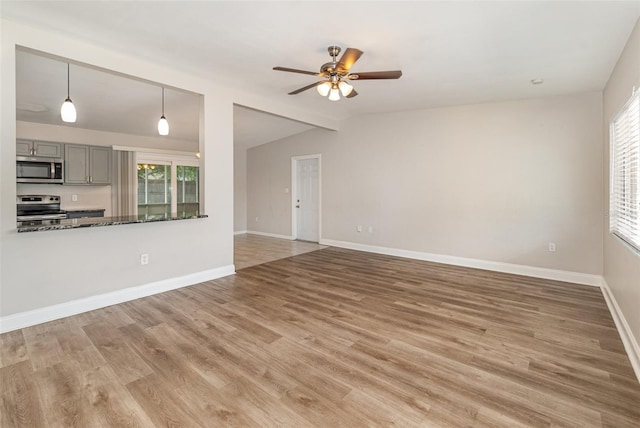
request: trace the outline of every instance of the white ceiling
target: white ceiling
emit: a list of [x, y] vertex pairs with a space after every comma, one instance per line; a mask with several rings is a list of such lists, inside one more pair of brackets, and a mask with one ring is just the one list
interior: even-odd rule
[[[2, 17], [71, 35], [96, 44], [247, 90], [327, 117], [342, 119], [364, 114], [537, 97], [602, 90], [640, 13], [640, 2], [580, 2], [502, 1], [452, 2], [361, 2], [277, 2], [269, 1], [249, 2], [187, 1], [147, 2], [1, 1]], [[97, 84], [72, 66], [72, 99], [78, 104], [79, 124], [87, 111], [80, 104], [98, 96], [105, 111], [91, 111], [91, 117], [106, 117], [106, 110], [139, 103], [143, 112], [134, 119], [85, 123], [101, 130], [117, 122], [120, 132], [154, 135], [160, 107], [160, 88], [130, 81], [120, 100], [114, 97], [113, 76]], [[310, 90], [291, 97], [286, 93], [316, 81], [314, 76], [273, 71], [275, 65], [314, 71], [330, 59], [326, 50], [331, 45], [359, 48], [365, 52], [351, 71], [403, 70], [400, 80], [354, 81], [359, 96], [334, 103]], [[33, 70], [18, 63], [18, 103], [48, 106], [48, 113], [18, 112], [24, 120], [55, 120], [66, 90], [65, 67], [63, 63]], [[308, 129], [306, 125], [243, 108], [236, 108], [236, 142], [247, 147]], [[175, 138], [193, 139], [193, 118], [186, 115], [197, 98], [173, 89], [166, 92], [166, 112]], [[37, 73], [42, 74], [37, 93], [28, 79], [38, 79]], [[530, 85], [530, 80], [544, 78], [544, 85]], [[84, 98], [83, 85], [93, 90]], [[132, 118], [131, 112], [120, 111], [121, 115]]]

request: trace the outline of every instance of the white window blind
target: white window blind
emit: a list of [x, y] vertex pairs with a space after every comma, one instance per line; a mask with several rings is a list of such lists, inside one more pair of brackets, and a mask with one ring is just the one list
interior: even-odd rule
[[613, 120], [610, 127], [611, 137], [610, 217], [610, 231], [640, 252], [640, 109], [640, 89], [634, 95]]

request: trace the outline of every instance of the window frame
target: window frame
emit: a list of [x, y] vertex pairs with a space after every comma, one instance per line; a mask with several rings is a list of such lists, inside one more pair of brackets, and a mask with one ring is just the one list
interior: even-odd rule
[[[202, 213], [202, 170], [201, 159], [196, 155], [190, 156], [174, 154], [138, 152], [136, 154], [135, 165], [142, 164], [153, 164], [170, 166], [171, 181], [169, 185], [172, 191], [171, 200], [171, 216], [177, 215], [177, 166], [191, 166], [199, 168], [198, 191], [198, 196], [199, 212]], [[134, 196], [138, 202], [138, 188], [136, 184], [135, 189], [136, 195]], [[136, 203], [136, 215], [138, 215], [138, 203]]]
[[[141, 161], [135, 165], [146, 164], [157, 165], [167, 167], [171, 167], [171, 163], [164, 161]], [[148, 196], [148, 184], [146, 184], [148, 180], [148, 170], [144, 167], [145, 173], [145, 191], [146, 189], [145, 196], [145, 205], [149, 205]], [[167, 204], [167, 200], [168, 190], [171, 186], [171, 179], [167, 180], [166, 174], [165, 177], [165, 187], [164, 194], [165, 204]], [[136, 196], [136, 198], [139, 198], [139, 192]], [[167, 182], [169, 182], [169, 186], [166, 185]], [[139, 200], [138, 203], [139, 206]]]
[[[610, 120], [610, 156], [609, 165], [610, 169], [609, 194], [609, 232], [631, 248], [636, 254], [640, 255], [640, 90], [636, 90], [631, 97], [614, 117]], [[622, 127], [621, 132], [617, 130]]]
[[[188, 204], [198, 204], [198, 214], [200, 210], [201, 198], [200, 190], [201, 184], [200, 166], [193, 163], [195, 162], [177, 160], [173, 163], [172, 167], [175, 171], [175, 186], [176, 208], [180, 207], [181, 203], [183, 207]], [[195, 184], [195, 196], [196, 200], [193, 202], [189, 202], [185, 201], [187, 184], [187, 180], [180, 180], [181, 177], [177, 170], [181, 167], [186, 168], [197, 168], [198, 172]], [[185, 211], [177, 211], [177, 214], [184, 215]], [[180, 191], [180, 181], [182, 181], [182, 194]], [[182, 178], [184, 178], [183, 174]]]

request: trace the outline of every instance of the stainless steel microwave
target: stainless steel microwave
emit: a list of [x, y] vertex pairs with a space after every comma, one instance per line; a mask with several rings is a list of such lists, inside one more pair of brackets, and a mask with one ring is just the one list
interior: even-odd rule
[[34, 157], [28, 157], [18, 156], [16, 167], [16, 181], [19, 183], [42, 183], [63, 184], [63, 168], [64, 160], [60, 158]]

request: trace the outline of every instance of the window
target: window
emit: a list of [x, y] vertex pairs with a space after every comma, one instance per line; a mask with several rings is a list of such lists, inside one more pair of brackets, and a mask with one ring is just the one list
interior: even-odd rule
[[183, 217], [188, 216], [194, 216], [199, 214], [199, 167], [196, 166], [176, 165], [177, 185], [177, 209], [178, 215]]
[[634, 95], [613, 120], [610, 127], [611, 155], [610, 200], [610, 231], [640, 252], [640, 187], [639, 183], [640, 167], [640, 89]]
[[143, 155], [138, 158], [137, 166], [138, 184], [137, 188], [138, 196], [137, 212], [139, 218], [148, 219], [197, 216], [200, 212], [199, 196], [200, 188], [200, 169], [197, 161], [177, 158], [167, 155]]
[[139, 163], [137, 167], [138, 171], [138, 216], [145, 219], [156, 218], [166, 218], [170, 217], [171, 211], [171, 166], [154, 163]]

